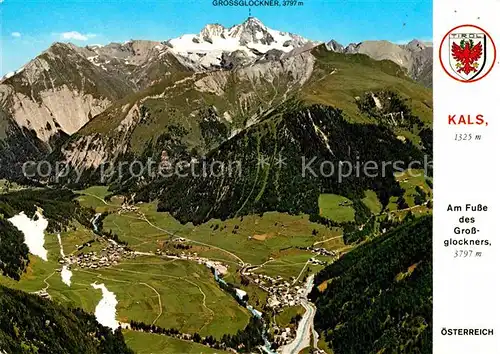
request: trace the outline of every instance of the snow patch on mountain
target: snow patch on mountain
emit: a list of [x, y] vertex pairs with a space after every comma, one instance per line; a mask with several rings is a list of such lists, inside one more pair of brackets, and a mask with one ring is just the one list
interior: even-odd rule
[[[63, 282], [64, 283], [69, 286], [71, 286], [71, 281], [72, 273], [68, 265], [63, 265], [61, 272], [61, 278]], [[60, 234], [57, 234], [58, 241], [60, 248], [60, 254], [63, 259], [65, 259], [65, 255], [64, 251]]]
[[69, 286], [71, 286], [71, 282], [72, 272], [69, 270], [68, 265], [64, 265], [62, 268], [61, 273], [61, 278], [63, 282], [64, 283]]
[[97, 305], [95, 311], [95, 315], [97, 320], [101, 325], [106, 326], [114, 330], [120, 326], [118, 321], [116, 319], [116, 307], [118, 302], [114, 293], [109, 291], [104, 284], [100, 284], [92, 283], [91, 286], [95, 289], [100, 289], [102, 292], [102, 298]]
[[48, 222], [40, 212], [36, 210], [34, 218], [29, 218], [23, 211], [8, 220], [19, 230], [24, 234], [24, 241], [31, 253], [47, 261], [47, 251], [44, 247], [45, 231], [48, 225]]

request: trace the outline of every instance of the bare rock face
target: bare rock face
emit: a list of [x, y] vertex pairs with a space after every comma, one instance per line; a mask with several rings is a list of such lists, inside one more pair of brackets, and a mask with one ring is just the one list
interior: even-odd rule
[[357, 48], [356, 52], [361, 54], [365, 54], [371, 57], [376, 60], [390, 60], [394, 62], [403, 67], [408, 68], [410, 64], [411, 58], [411, 52], [400, 46], [396, 44], [386, 41], [367, 41], [361, 43]]
[[265, 45], [271, 45], [275, 40], [265, 25], [256, 18], [251, 17], [242, 24], [233, 27], [229, 29], [229, 37], [238, 39], [240, 44], [240, 45], [244, 46], [250, 43], [259, 43]]
[[17, 148], [9, 152], [9, 147], [15, 139], [26, 142], [33, 141], [39, 152], [50, 151], [57, 142], [60, 137], [73, 134], [95, 116], [99, 114], [114, 101], [134, 91], [132, 85], [118, 77], [110, 75], [104, 70], [94, 65], [82, 55], [81, 49], [71, 44], [55, 43], [46, 51], [31, 61], [13, 75], [0, 81], [0, 108], [3, 113], [0, 117], [1, 136], [8, 137], [10, 141], [4, 140], [3, 153], [12, 154], [13, 158], [26, 158], [30, 156], [19, 156], [27, 153], [24, 149]]
[[[78, 47], [72, 44], [56, 43], [22, 68], [0, 80], [0, 155], [0, 163], [7, 166], [11, 163], [46, 155], [58, 146], [57, 156], [79, 168], [88, 169], [132, 151], [136, 153], [160, 136], [170, 145], [174, 139], [175, 151], [194, 150], [207, 152], [232, 134], [254, 124], [263, 112], [279, 105], [292, 96], [312, 78], [317, 60], [311, 52], [319, 43], [294, 34], [271, 29], [255, 18], [250, 17], [243, 23], [227, 28], [219, 24], [206, 25], [199, 34], [189, 34], [165, 41], [132, 40], [124, 43]], [[347, 54], [363, 53], [377, 60], [390, 60], [405, 68], [411, 77], [427, 84], [432, 83], [432, 45], [415, 40], [403, 46], [384, 41], [370, 41], [344, 46], [333, 40], [324, 44], [328, 51]], [[185, 130], [192, 135], [184, 139]]]
[[108, 98], [94, 97], [90, 94], [71, 89], [64, 84], [63, 86], [50, 90], [39, 92], [40, 100], [35, 102], [29, 97], [19, 93], [12, 95], [10, 109], [12, 113], [12, 118], [19, 126], [27, 128], [34, 131], [41, 140], [48, 143], [51, 137], [60, 130], [66, 134], [70, 135], [76, 132], [92, 118], [103, 111], [111, 102]]
[[289, 79], [287, 85], [291, 87], [297, 84], [301, 86], [311, 77], [314, 67], [315, 57], [309, 52], [304, 52], [304, 53], [294, 56], [282, 61], [271, 61], [263, 63], [258, 63], [254, 65], [243, 68], [237, 72], [238, 77], [242, 79], [247, 79], [256, 84], [260, 84], [264, 81], [271, 84], [277, 77], [287, 74]]
[[344, 51], [344, 46], [343, 46], [339, 43], [333, 39], [326, 43], [325, 44], [326, 48], [330, 51], [336, 52], [339, 53], [343, 53]]
[[62, 147], [61, 152], [64, 161], [79, 170], [96, 169], [104, 163], [113, 160], [113, 158], [127, 151], [130, 135], [140, 119], [140, 113], [138, 105], [136, 104], [131, 107], [128, 105], [121, 107], [121, 111], [125, 113], [123, 120], [111, 131], [106, 134], [94, 133], [87, 135], [83, 135], [79, 134], [73, 139]]
[[223, 38], [224, 37], [225, 27], [219, 24], [210, 24], [206, 26], [205, 26], [200, 33], [200, 37], [202, 37], [204, 41], [211, 42], [213, 37], [219, 37]]

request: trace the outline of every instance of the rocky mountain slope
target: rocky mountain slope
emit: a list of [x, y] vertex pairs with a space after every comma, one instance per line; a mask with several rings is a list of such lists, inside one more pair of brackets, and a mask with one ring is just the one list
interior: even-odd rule
[[111, 43], [105, 46], [87, 46], [82, 48], [78, 48], [79, 52], [89, 61], [96, 66], [104, 70], [109, 74], [119, 77], [131, 83], [136, 90], [141, 90], [175, 72], [189, 70], [186, 65], [181, 64], [185, 60], [177, 56], [164, 45], [160, 42], [144, 40], [133, 40], [123, 43]]
[[206, 153], [243, 129], [252, 125], [261, 113], [279, 104], [292, 95], [311, 77], [314, 67], [315, 57], [308, 52], [285, 59], [281, 62], [273, 61], [263, 62], [229, 71], [215, 71], [190, 75], [186, 74], [174, 76], [139, 93], [124, 100], [119, 101], [86, 125], [66, 143], [61, 152], [63, 159], [71, 162], [73, 166], [83, 168], [95, 168], [105, 161], [112, 161], [127, 153], [131, 153], [140, 156], [146, 152], [155, 153], [157, 158], [163, 151], [163, 156], [171, 159], [180, 158], [188, 158], [194, 152], [195, 156]]
[[427, 43], [417, 40], [413, 40], [408, 43], [403, 45], [399, 45], [386, 41], [368, 41], [357, 43], [352, 43], [345, 47], [333, 40], [332, 40], [325, 45], [330, 50], [339, 53], [353, 54], [356, 53], [365, 54], [376, 60], [390, 60], [403, 67], [408, 71], [409, 76], [428, 87], [432, 86], [432, 60], [433, 50], [432, 43]]
[[[367, 42], [345, 48], [331, 41], [323, 47], [343, 55], [337, 64], [320, 64], [318, 60], [323, 55], [315, 48], [319, 43], [294, 34], [273, 30], [251, 16], [241, 24], [228, 28], [215, 24], [205, 26], [199, 34], [187, 35], [161, 42], [140, 40], [97, 46], [78, 47], [71, 44], [57, 43], [19, 70], [0, 81], [0, 132], [2, 159], [2, 176], [18, 170], [22, 161], [40, 158], [50, 152], [55, 158], [71, 162], [74, 167], [95, 167], [103, 162], [130, 154], [141, 155], [148, 149], [172, 156], [202, 155], [254, 123], [258, 116], [296, 95], [313, 103], [324, 103], [347, 110], [354, 119], [366, 119], [357, 108], [356, 97], [375, 87], [364, 85], [366, 77], [363, 73], [370, 65], [359, 53], [364, 53], [378, 60], [391, 60], [404, 68], [395, 76], [430, 77], [426, 68], [428, 48], [415, 41], [405, 46]], [[356, 93], [334, 89], [336, 95], [330, 94], [338, 76], [343, 82], [347, 73], [364, 78]], [[428, 111], [429, 100], [419, 98], [411, 102], [420, 111]], [[342, 65], [350, 61], [359, 65], [360, 71], [343, 70]], [[393, 74], [399, 70], [386, 63], [382, 65]]]
[[[361, 218], [366, 212], [358, 201], [363, 198], [365, 189], [375, 190], [383, 205], [387, 204], [391, 196], [397, 197], [400, 190], [392, 177], [392, 172], [380, 173], [380, 178], [365, 178], [354, 173], [340, 181], [340, 162], [373, 161], [380, 167], [382, 161], [403, 161], [403, 170], [409, 161], [421, 161], [425, 152], [424, 134], [432, 123], [432, 97], [430, 91], [408, 79], [400, 67], [389, 61], [376, 61], [360, 54], [349, 55], [333, 53], [321, 47], [308, 52], [314, 59], [314, 69], [311, 76], [293, 96], [263, 112], [254, 119], [254, 123], [209, 152], [203, 160], [193, 162], [185, 169], [194, 169], [197, 173], [157, 179], [140, 189], [138, 198], [151, 199], [160, 197], [159, 209], [169, 212], [183, 222], [203, 222], [212, 218], [227, 218], [274, 210], [295, 213], [303, 212], [312, 215], [319, 214], [317, 201], [320, 193], [331, 193], [343, 195], [354, 201], [357, 215]], [[225, 170], [206, 176], [196, 169], [219, 164]], [[324, 162], [333, 170], [321, 178], [320, 168]], [[313, 172], [304, 174], [304, 161], [312, 161]], [[240, 170], [234, 171], [233, 162], [239, 162]], [[398, 112], [397, 118], [392, 119], [393, 112]], [[388, 86], [395, 91], [387, 91]]]
[[[312, 73], [295, 82], [287, 80], [289, 92], [278, 100], [264, 101], [267, 105], [256, 105], [251, 119], [224, 123], [225, 127], [241, 126], [229, 138], [215, 141], [214, 145], [200, 144], [193, 146], [193, 136], [205, 137], [204, 130], [211, 126], [207, 131], [219, 131], [219, 138], [229, 131], [219, 124], [223, 119], [224, 106], [232, 86], [222, 86], [220, 93], [225, 98], [223, 103], [213, 100], [218, 97], [214, 92], [196, 94], [204, 99], [195, 101], [200, 109], [209, 101], [214, 113], [208, 116], [197, 116], [185, 111], [178, 111], [179, 116], [162, 118], [170, 127], [160, 138], [152, 134], [143, 134], [148, 140], [137, 146], [147, 146], [142, 152], [136, 150], [135, 158], [152, 157], [157, 164], [165, 160], [175, 168], [179, 159], [189, 163], [184, 170], [197, 172], [171, 176], [143, 176], [133, 179], [131, 175], [112, 176], [109, 181], [124, 189], [132, 188], [138, 193], [137, 197], [146, 200], [160, 198], [160, 209], [171, 213], [182, 222], [203, 222], [211, 218], [225, 218], [274, 210], [294, 213], [303, 212], [312, 215], [318, 215], [318, 197], [320, 193], [332, 193], [346, 196], [355, 201], [361, 199], [367, 189], [375, 190], [384, 205], [401, 191], [395, 183], [391, 172], [387, 172], [379, 179], [351, 176], [339, 182], [339, 161], [379, 161], [406, 161], [401, 167], [413, 160], [422, 161], [426, 139], [422, 133], [428, 130], [432, 120], [432, 93], [406, 77], [402, 68], [389, 61], [376, 61], [360, 54], [350, 55], [333, 53], [321, 47], [290, 58], [291, 63], [307, 61]], [[147, 109], [145, 114], [131, 136], [146, 128], [149, 120], [156, 131], [161, 125], [155, 122], [159, 112]], [[281, 76], [270, 76], [270, 81], [261, 80], [252, 92], [274, 97], [271, 83]], [[317, 178], [322, 162], [333, 164], [335, 171], [326, 178]], [[314, 173], [302, 176], [302, 157], [313, 162]], [[166, 109], [172, 106], [176, 96], [154, 98]], [[98, 135], [95, 124], [102, 118], [98, 116], [78, 134], [88, 133], [90, 127]], [[201, 169], [218, 165], [222, 169], [206, 176]], [[66, 151], [67, 156], [80, 155], [82, 150], [76, 145]], [[304, 72], [304, 66], [289, 66], [285, 72], [299, 73]], [[185, 92], [175, 90], [168, 93], [183, 97], [180, 101], [185, 102]], [[242, 170], [234, 171], [234, 162], [238, 163]], [[188, 115], [191, 126], [183, 125]], [[365, 212], [358, 203], [360, 216]], [[239, 81], [239, 87], [245, 87], [244, 81]], [[202, 77], [206, 81], [213, 73]], [[255, 66], [241, 70], [255, 70]], [[390, 86], [396, 91], [386, 91]], [[396, 118], [391, 117], [394, 112], [398, 113]], [[191, 96], [197, 91], [191, 89]], [[183, 107], [197, 107], [191, 104]]]
[[102, 112], [114, 101], [133, 92], [133, 86], [127, 81], [107, 73], [87, 60], [74, 45], [57, 43], [12, 75], [0, 82], [0, 136], [2, 138], [0, 163], [4, 166], [8, 166], [12, 163], [38, 157], [51, 151], [61, 137], [73, 134], [93, 117]]

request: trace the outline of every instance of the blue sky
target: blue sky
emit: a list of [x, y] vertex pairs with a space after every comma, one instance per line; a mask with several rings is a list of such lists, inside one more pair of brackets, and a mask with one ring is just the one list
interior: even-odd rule
[[[210, 0], [74, 0], [0, 0], [0, 33], [1, 37], [0, 56], [0, 76], [17, 69], [51, 45], [54, 41], [70, 41], [78, 45], [105, 44], [112, 41], [123, 42], [132, 39], [166, 40], [187, 33], [198, 33], [206, 23], [219, 23], [229, 26], [243, 22], [248, 17], [249, 7], [215, 7]], [[372, 39], [385, 39], [395, 42], [409, 41], [414, 38], [429, 40], [432, 36], [432, 0], [379, 0], [302, 0], [305, 5], [293, 7], [253, 7], [251, 13], [270, 28], [296, 33], [311, 39], [325, 41], [334, 39], [343, 44]]]

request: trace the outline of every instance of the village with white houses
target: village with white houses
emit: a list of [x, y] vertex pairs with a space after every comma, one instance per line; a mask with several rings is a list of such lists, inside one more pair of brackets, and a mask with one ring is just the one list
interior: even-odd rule
[[58, 262], [62, 264], [68, 263], [71, 265], [76, 265], [81, 268], [85, 268], [96, 269], [116, 265], [123, 259], [132, 259], [137, 256], [134, 252], [129, 250], [124, 246], [117, 243], [112, 240], [108, 240], [110, 241], [99, 253], [96, 251], [91, 251], [87, 253], [81, 253], [77, 255], [70, 255]]
[[[59, 262], [63, 268], [69, 269], [75, 267], [94, 270], [118, 265], [123, 259], [133, 259], [140, 256], [155, 256], [196, 262], [211, 269], [217, 282], [227, 285], [223, 278], [228, 272], [230, 266], [220, 261], [213, 260], [199, 256], [196, 252], [189, 252], [190, 247], [189, 240], [182, 237], [171, 237], [164, 242], [164, 247], [156, 249], [156, 252], [145, 252], [133, 251], [126, 246], [106, 237], [98, 236], [97, 238], [80, 245], [75, 245], [76, 251], [69, 255], [61, 256]], [[258, 271], [262, 266], [243, 264], [239, 274], [268, 294], [264, 309], [269, 310], [275, 315], [283, 311], [288, 307], [301, 306], [307, 301], [308, 285], [305, 280], [308, 266], [325, 266], [338, 258], [338, 253], [321, 247], [310, 246], [300, 249], [310, 252], [311, 256], [304, 265], [303, 269], [297, 277], [286, 278], [279, 275], [273, 277]], [[281, 347], [291, 343], [296, 336], [296, 325], [290, 324], [283, 328], [279, 327], [277, 323], [273, 322], [270, 329], [275, 334], [273, 341]], [[247, 303], [248, 293], [242, 289], [234, 288], [236, 297], [252, 312], [254, 316], [261, 317], [262, 313]], [[116, 213], [137, 212], [137, 208], [124, 203]], [[38, 295], [45, 297], [50, 297], [43, 289]], [[98, 243], [102, 248], [96, 250], [99, 246], [93, 243]], [[94, 222], [100, 217], [97, 213]], [[272, 257], [267, 262], [275, 261]], [[86, 248], [90, 248], [89, 252], [85, 252]]]

